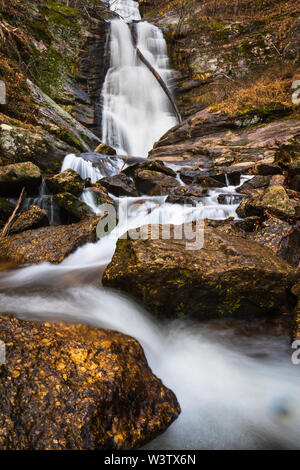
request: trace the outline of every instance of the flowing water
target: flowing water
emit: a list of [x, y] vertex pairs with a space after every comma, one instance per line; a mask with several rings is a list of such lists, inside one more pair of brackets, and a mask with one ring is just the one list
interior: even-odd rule
[[102, 92], [103, 111], [102, 140], [107, 144], [115, 148], [118, 154], [145, 157], [152, 148], [154, 143], [169, 129], [178, 123], [174, 116], [168, 99], [158, 82], [137, 56], [130, 27], [135, 28], [137, 40], [137, 46], [146, 58], [157, 71], [167, 84], [172, 76], [168, 67], [168, 58], [166, 44], [161, 31], [156, 27], [146, 22], [141, 22], [131, 25], [127, 23], [141, 19], [137, 3], [130, 0], [111, 1], [113, 11], [117, 12], [122, 18], [111, 21], [109, 46], [110, 50], [110, 67], [106, 76]]
[[[171, 223], [176, 224], [206, 217], [220, 219], [235, 215], [236, 204], [218, 204], [217, 198], [220, 193], [234, 196], [237, 188], [229, 185], [223, 189], [213, 190], [195, 208], [166, 203], [166, 197], [114, 198], [118, 209], [118, 226], [95, 244], [86, 244], [59, 265], [44, 263], [4, 273], [0, 279], [0, 292], [1, 312], [17, 312], [19, 317], [34, 320], [58, 320], [83, 323], [113, 329], [133, 336], [139, 340], [143, 347], [152, 370], [175, 392], [182, 408], [182, 413], [177, 421], [161, 436], [148, 445], [148, 449], [228, 449], [295, 448], [300, 446], [299, 426], [300, 422], [300, 383], [299, 370], [291, 363], [289, 346], [287, 337], [273, 338], [261, 335], [243, 337], [216, 322], [205, 324], [182, 319], [162, 323], [154, 319], [139, 306], [119, 293], [100, 287], [101, 274], [113, 255], [117, 239], [122, 233], [148, 223]], [[141, 110], [138, 124], [134, 123], [133, 115], [138, 116], [137, 106], [143, 106], [130, 98], [127, 92], [128, 83], [122, 90], [117, 106], [110, 101], [110, 114], [104, 110], [107, 131], [118, 150], [128, 151], [132, 149], [140, 155], [145, 154], [159, 129], [151, 128], [151, 139], [144, 142], [142, 136], [150, 133], [149, 121], [145, 110]], [[122, 162], [108, 156], [97, 165], [87, 159], [72, 155], [67, 155], [62, 169], [73, 168], [83, 176], [95, 181], [104, 176], [117, 174]], [[114, 8], [127, 19], [139, 19], [137, 6], [133, 1], [112, 2]], [[111, 26], [124, 36], [125, 53], [130, 52], [128, 26], [123, 20], [113, 20]], [[125, 74], [123, 67], [117, 64], [114, 71], [118, 75]], [[131, 57], [128, 70], [130, 75], [136, 67]], [[153, 33], [152, 25], [142, 27], [145, 35], [147, 28]], [[83, 193], [83, 199], [87, 202], [90, 195]], [[90, 205], [97, 209], [94, 201], [89, 200]], [[155, 84], [148, 81], [150, 91]], [[161, 126], [159, 135], [165, 130]], [[124, 129], [117, 121], [117, 116]]]

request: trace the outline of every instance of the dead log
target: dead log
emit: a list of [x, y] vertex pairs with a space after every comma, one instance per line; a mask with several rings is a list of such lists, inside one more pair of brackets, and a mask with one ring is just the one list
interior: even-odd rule
[[1, 236], [3, 238], [8, 234], [11, 227], [13, 223], [19, 209], [22, 203], [24, 196], [25, 192], [25, 188], [24, 186], [19, 197], [18, 203], [17, 204], [12, 214], [5, 225], [2, 231]]
[[182, 123], [182, 118], [179, 111], [174, 99], [171, 94], [167, 86], [161, 77], [158, 73], [144, 56], [139, 49], [140, 48], [136, 48], [137, 55], [144, 64], [150, 71], [154, 76], [166, 94], [169, 100], [170, 101], [175, 113], [180, 124]]

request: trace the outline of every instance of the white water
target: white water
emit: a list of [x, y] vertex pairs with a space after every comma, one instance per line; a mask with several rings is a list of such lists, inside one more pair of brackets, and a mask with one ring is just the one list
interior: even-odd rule
[[299, 427], [300, 419], [300, 407], [299, 403], [300, 383], [299, 373], [291, 363], [283, 341], [266, 337], [244, 338], [238, 342], [231, 331], [213, 330], [208, 326], [179, 321], [169, 322], [163, 325], [151, 319], [142, 309], [119, 294], [91, 286], [83, 286], [49, 294], [22, 296], [0, 295], [1, 309], [7, 312], [18, 311], [21, 318], [37, 320], [63, 320], [69, 322], [79, 322], [112, 329], [134, 336], [143, 345], [149, 364], [157, 376], [176, 393], [183, 412], [178, 420], [161, 436], [147, 446], [148, 448], [173, 449], [212, 449], [295, 448], [300, 445]]
[[[103, 111], [102, 130], [102, 140], [107, 144], [115, 148], [118, 154], [145, 157], [152, 148], [154, 143], [169, 129], [174, 126], [177, 122], [170, 105], [168, 98], [157, 81], [152, 74], [137, 56], [128, 22], [141, 19], [137, 3], [130, 0], [111, 2], [113, 8], [125, 21], [119, 18], [110, 22], [110, 67], [106, 76], [102, 92]], [[168, 67], [168, 60], [166, 44], [161, 31], [156, 27], [146, 22], [140, 22], [135, 25], [137, 37], [137, 46], [167, 84], [171, 77]]]
[[[182, 408], [182, 415], [164, 434], [148, 445], [148, 448], [171, 449], [295, 448], [300, 446], [299, 428], [300, 424], [300, 379], [297, 367], [291, 364], [287, 338], [275, 339], [260, 336], [237, 339], [230, 331], [202, 324], [192, 323], [184, 319], [163, 324], [150, 318], [148, 314], [134, 303], [118, 293], [89, 285], [83, 285], [83, 273], [96, 269], [100, 285], [100, 274], [112, 257], [118, 236], [127, 230], [149, 223], [179, 223], [206, 215], [213, 218], [222, 218], [235, 213], [236, 206], [219, 206], [216, 197], [221, 192], [233, 192], [237, 189], [229, 186], [219, 191], [211, 190], [203, 205], [191, 208], [165, 203], [165, 197], [119, 198], [119, 227], [95, 244], [88, 244], [82, 247], [58, 266], [45, 263], [2, 274], [0, 287], [8, 290], [0, 294], [1, 312], [17, 313], [23, 318], [38, 320], [60, 320], [85, 323], [99, 327], [110, 328], [133, 336], [141, 342], [154, 373], [175, 392]], [[95, 181], [107, 174], [115, 174], [109, 158], [101, 171], [86, 160], [67, 155], [63, 167], [76, 169], [84, 178], [89, 177]], [[38, 293], [19, 294], [17, 288], [26, 286], [46, 286], [51, 289], [38, 289]], [[132, 2], [124, 1], [129, 15], [133, 12]], [[83, 199], [87, 201], [90, 195], [84, 192]]]

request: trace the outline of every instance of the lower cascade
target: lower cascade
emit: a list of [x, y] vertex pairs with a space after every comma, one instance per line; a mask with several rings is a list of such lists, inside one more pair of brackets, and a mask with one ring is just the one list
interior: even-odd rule
[[[162, 434], [143, 447], [150, 450], [203, 449], [275, 449], [296, 448], [300, 446], [299, 424], [300, 420], [300, 376], [290, 359], [291, 352], [286, 335], [276, 337], [260, 334], [240, 338], [230, 324], [221, 329], [218, 320], [209, 322], [183, 318], [161, 320], [154, 317], [135, 301], [111, 289], [104, 288], [100, 282], [104, 271], [112, 259], [119, 238], [125, 233], [145, 225], [163, 224], [178, 225], [208, 219], [213, 222], [239, 218], [236, 211], [241, 201], [239, 189], [253, 177], [240, 172], [238, 184], [231, 184], [226, 173], [226, 182], [218, 187], [211, 186], [194, 206], [168, 202], [168, 195], [117, 196], [107, 191], [117, 213], [117, 225], [94, 243], [86, 243], [78, 248], [57, 265], [46, 262], [0, 272], [0, 291], [1, 313], [17, 312], [18, 318], [33, 321], [75, 323], [113, 330], [133, 337], [141, 344], [152, 372], [174, 392], [181, 407], [181, 413], [176, 421]], [[116, 155], [105, 155], [93, 153], [69, 154], [65, 156], [60, 172], [71, 168], [92, 186], [102, 178], [117, 177], [129, 166], [125, 156], [146, 158], [156, 141], [166, 132], [178, 123], [167, 97], [158, 82], [136, 55], [136, 46], [157, 71], [168, 86], [172, 80], [165, 40], [160, 29], [141, 19], [138, 3], [131, 0], [109, 0], [110, 8], [120, 17], [111, 20], [108, 41], [110, 60], [101, 95], [102, 110], [102, 141], [116, 150]], [[45, 209], [49, 216], [50, 225], [59, 223], [59, 217], [43, 179], [38, 197], [28, 197], [24, 203], [25, 210], [33, 204]], [[79, 199], [89, 206], [96, 215], [104, 215], [90, 186], [86, 186]], [[180, 176], [181, 169], [189, 170], [188, 164], [165, 163], [165, 168], [176, 171], [176, 179], [179, 187], [186, 187]]]

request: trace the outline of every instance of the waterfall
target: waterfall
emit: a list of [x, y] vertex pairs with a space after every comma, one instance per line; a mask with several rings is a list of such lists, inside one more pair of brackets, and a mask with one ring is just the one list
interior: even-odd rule
[[161, 31], [156, 27], [146, 22], [140, 22], [131, 25], [127, 24], [141, 19], [137, 3], [129, 0], [111, 2], [111, 8], [123, 18], [112, 20], [110, 24], [110, 66], [105, 79], [102, 92], [103, 111], [102, 124], [102, 140], [107, 144], [115, 148], [118, 154], [145, 157], [152, 148], [154, 143], [169, 129], [174, 126], [177, 122], [168, 99], [158, 82], [137, 56], [130, 28], [136, 28], [137, 46], [146, 58], [158, 72], [167, 84], [172, 75], [168, 67], [167, 47]]
[[[153, 449], [229, 449], [296, 448], [300, 446], [299, 428], [300, 418], [300, 382], [298, 369], [291, 364], [288, 338], [271, 338], [256, 334], [245, 339], [214, 322], [209, 324], [193, 322], [185, 318], [175, 321], [160, 322], [122, 294], [99, 287], [101, 273], [112, 258], [118, 238], [126, 231], [147, 224], [178, 224], [204, 217], [220, 219], [236, 215], [235, 193], [237, 188], [227, 182], [226, 188], [211, 189], [207, 197], [195, 207], [166, 203], [166, 196], [125, 198], [115, 198], [119, 223], [115, 229], [95, 243], [86, 243], [58, 265], [43, 263], [0, 273], [0, 291], [1, 312], [12, 313], [29, 320], [47, 321], [51, 320], [84, 323], [101, 328], [108, 328], [133, 336], [141, 343], [153, 372], [176, 393], [182, 409], [179, 419], [164, 433], [146, 447]], [[111, 9], [124, 18], [112, 21], [110, 36], [111, 64], [103, 89], [103, 135], [106, 143], [113, 146], [120, 153], [145, 156], [155, 140], [176, 123], [167, 99], [152, 75], [137, 59], [128, 23], [140, 20], [138, 4], [130, 0], [111, 0]], [[124, 162], [120, 158], [93, 154], [69, 155], [65, 157], [62, 169], [72, 168], [84, 178], [91, 178], [93, 183], [105, 176], [112, 176], [118, 173]], [[160, 30], [142, 21], [136, 25], [138, 47], [165, 80], [169, 78], [168, 61], [165, 43]], [[97, 211], [91, 192], [84, 191], [82, 199]], [[230, 204], [218, 205], [218, 195], [227, 194]], [[41, 205], [47, 196], [43, 182], [38, 198]], [[90, 285], [90, 275], [95, 272], [97, 286]], [[180, 168], [169, 164], [174, 170]], [[243, 177], [241, 184], [249, 177]]]
[[65, 157], [62, 165], [61, 172], [67, 169], [72, 169], [80, 175], [82, 179], [90, 178], [92, 183], [96, 183], [100, 179], [107, 176], [112, 176], [118, 173], [123, 166], [125, 162], [120, 158], [112, 156], [93, 154], [88, 153], [77, 155], [73, 154], [69, 154]]

